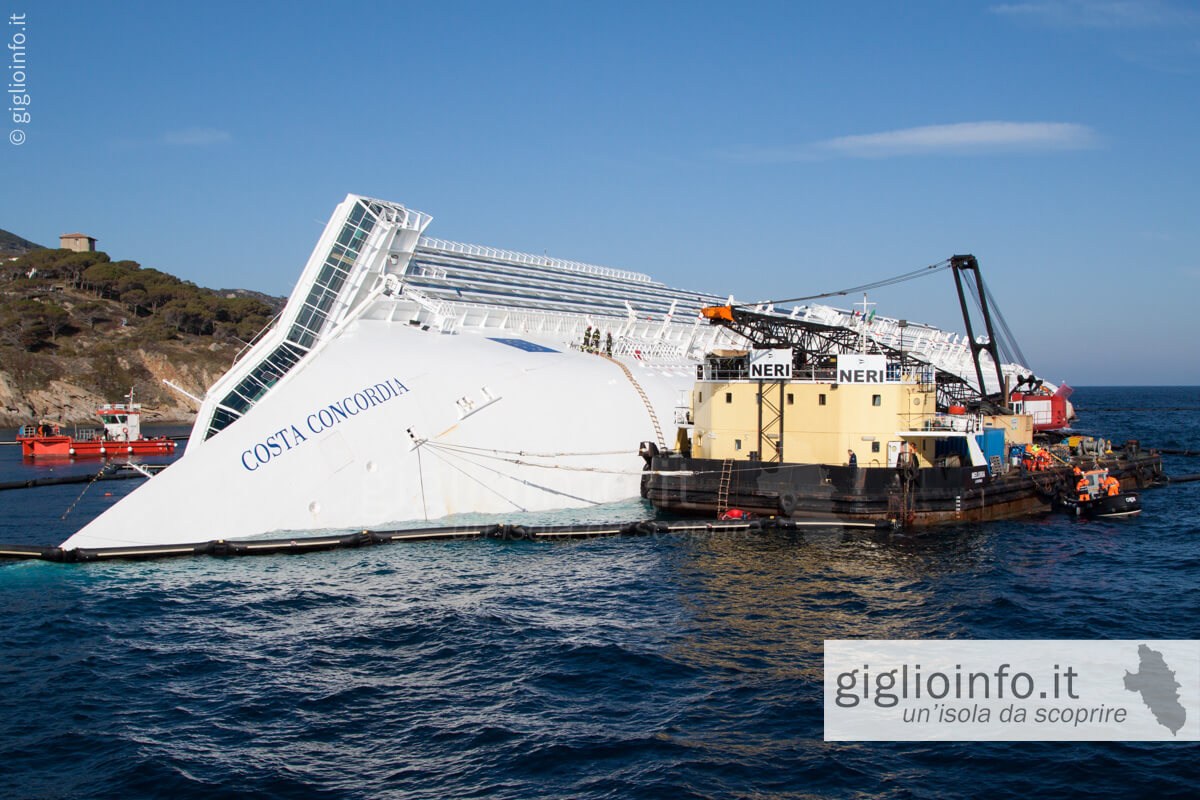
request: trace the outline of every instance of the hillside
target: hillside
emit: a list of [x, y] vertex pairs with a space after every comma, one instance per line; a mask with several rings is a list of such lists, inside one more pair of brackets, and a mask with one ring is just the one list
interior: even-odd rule
[[282, 299], [230, 290], [212, 291], [132, 261], [111, 261], [106, 253], [43, 249], [29, 251], [16, 260], [0, 263], [0, 425], [14, 426], [44, 419], [66, 423], [94, 421], [95, 407], [105, 401], [119, 402], [132, 388], [148, 422], [191, 422], [196, 403], [162, 384], [166, 378], [198, 397], [226, 370], [249, 341], [266, 326], [282, 304]]
[[6, 230], [0, 229], [0, 256], [22, 255], [33, 250], [40, 249], [44, 249], [42, 246], [21, 237]]

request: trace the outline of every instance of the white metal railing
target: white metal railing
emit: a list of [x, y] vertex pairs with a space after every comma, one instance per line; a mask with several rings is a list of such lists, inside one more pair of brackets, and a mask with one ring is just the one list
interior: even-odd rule
[[517, 264], [558, 268], [641, 283], [654, 283], [650, 276], [635, 272], [604, 267], [572, 261], [456, 242], [423, 236], [418, 243], [418, 247], [442, 252], [487, 258]]
[[402, 290], [402, 295], [431, 313], [439, 327], [445, 327], [447, 323], [456, 319], [458, 315], [454, 306], [450, 303], [432, 298], [419, 290], [406, 285]]
[[[598, 327], [613, 334], [613, 354], [651, 362], [699, 360], [698, 356], [721, 343], [729, 344], [736, 335], [724, 328], [708, 326], [698, 328], [693, 322], [672, 319], [665, 327], [661, 319], [636, 321], [588, 314], [460, 303], [432, 298], [414, 287], [406, 286], [392, 297], [392, 303], [409, 304], [427, 315], [426, 320], [445, 329], [476, 328], [550, 335], [576, 347], [588, 326]], [[393, 310], [386, 313], [389, 318], [396, 318]]]
[[106, 403], [99, 408], [98, 413], [122, 413], [139, 412], [141, 408], [141, 403], [127, 404], [118, 404]]
[[940, 414], [932, 418], [923, 419], [921, 425], [909, 429], [915, 431], [950, 431], [966, 433], [977, 433], [983, 430], [983, 422], [981, 418], [974, 416]]

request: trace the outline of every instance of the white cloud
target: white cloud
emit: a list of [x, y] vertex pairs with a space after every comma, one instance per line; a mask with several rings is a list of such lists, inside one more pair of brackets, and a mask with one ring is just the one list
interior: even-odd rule
[[1200, 13], [1193, 9], [1177, 7], [1163, 0], [1040, 0], [1036, 2], [1008, 3], [991, 6], [989, 10], [994, 14], [1023, 18], [1056, 26], [1108, 29], [1157, 28], [1200, 24]]
[[189, 146], [203, 146], [230, 142], [233, 138], [229, 132], [221, 130], [206, 128], [192, 128], [184, 130], [165, 133], [162, 141], [167, 144]]
[[982, 121], [917, 127], [876, 133], [844, 136], [801, 145], [769, 148], [753, 147], [723, 153], [721, 157], [756, 163], [785, 163], [827, 160], [833, 158], [882, 158], [917, 155], [959, 156], [998, 153], [1028, 153], [1092, 149], [1102, 146], [1101, 137], [1089, 126], [1074, 123], [1041, 122]]
[[962, 155], [995, 152], [1024, 152], [1085, 149], [1097, 146], [1099, 137], [1087, 126], [1073, 123], [984, 121], [917, 127], [870, 134], [844, 136], [815, 143], [812, 147], [813, 152], [837, 156], [861, 158], [878, 158], [907, 155]]

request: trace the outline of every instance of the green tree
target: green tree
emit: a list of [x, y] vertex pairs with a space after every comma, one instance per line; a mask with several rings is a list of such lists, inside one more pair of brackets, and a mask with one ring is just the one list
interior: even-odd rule
[[50, 327], [46, 322], [47, 306], [37, 300], [21, 299], [5, 305], [0, 313], [0, 341], [23, 350], [34, 351], [50, 334]]
[[136, 316], [142, 308], [148, 301], [148, 295], [146, 291], [139, 286], [133, 286], [122, 291], [120, 295], [121, 302], [127, 306], [131, 314]]
[[71, 321], [70, 314], [64, 309], [56, 305], [42, 303], [42, 321], [46, 326], [49, 331], [52, 342], [56, 341], [57, 335], [71, 328]]
[[105, 307], [103, 304], [97, 301], [84, 301], [74, 306], [73, 311], [87, 321], [90, 329], [94, 331], [96, 322], [104, 319]]
[[119, 297], [117, 288], [121, 281], [131, 278], [133, 271], [125, 264], [133, 262], [103, 262], [91, 266], [85, 269], [82, 274], [82, 281], [85, 288], [95, 292], [100, 296], [115, 299]]

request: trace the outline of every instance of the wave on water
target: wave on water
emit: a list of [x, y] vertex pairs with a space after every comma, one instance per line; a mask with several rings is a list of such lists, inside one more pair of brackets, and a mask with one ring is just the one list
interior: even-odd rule
[[[1111, 743], [836, 743], [822, 741], [822, 644], [835, 638], [1195, 638], [1200, 599], [1200, 482], [1146, 492], [1144, 513], [1130, 520], [1089, 522], [1053, 517], [947, 528], [919, 538], [819, 530], [790, 533], [694, 534], [559, 542], [444, 541], [277, 557], [63, 565], [39, 562], [0, 564], [0, 688], [7, 705], [0, 719], [1, 797], [59, 798], [322, 797], [335, 798], [704, 798], [1128, 796], [1189, 797], [1194, 793], [1195, 745]], [[1200, 406], [1200, 390], [1167, 397], [1133, 389], [1081, 389], [1073, 399], [1091, 425], [1154, 444], [1200, 445], [1200, 423], [1193, 412], [1087, 411], [1097, 408]], [[7, 498], [0, 540], [26, 534], [79, 489]], [[597, 509], [505, 519], [522, 525], [626, 521], [652, 515], [638, 500]], [[1167, 472], [1196, 472], [1196, 461], [1178, 456]], [[488, 520], [460, 517], [449, 524], [476, 524]]]

